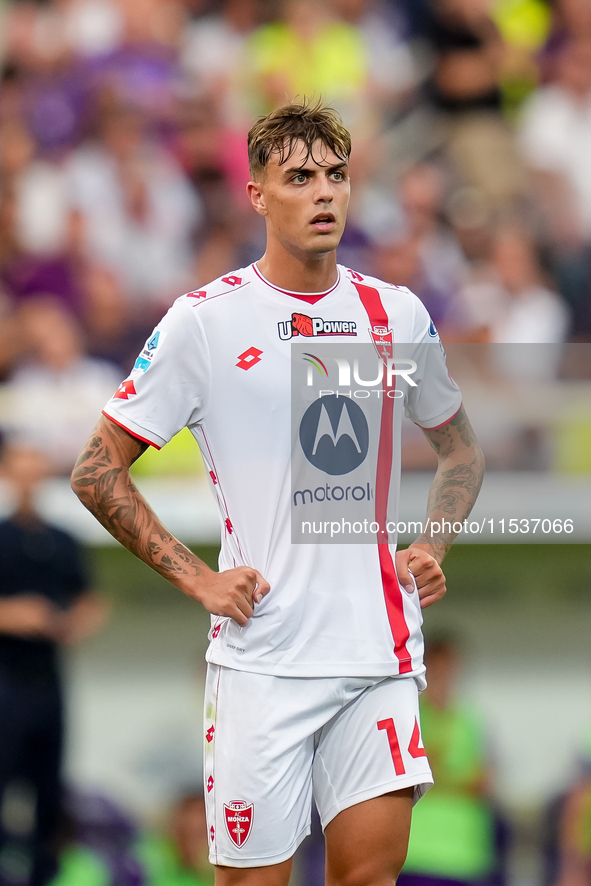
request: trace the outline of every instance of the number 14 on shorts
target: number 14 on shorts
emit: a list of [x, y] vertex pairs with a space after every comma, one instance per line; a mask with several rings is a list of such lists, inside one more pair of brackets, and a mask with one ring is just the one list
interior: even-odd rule
[[[394, 723], [392, 718], [377, 721], [377, 730], [385, 730], [389, 744], [396, 775], [404, 775], [406, 770], [404, 766], [397, 734]], [[420, 745], [421, 738], [418, 721], [415, 717], [415, 724], [408, 749], [409, 754], [414, 758], [425, 757], [426, 753], [424, 747]]]

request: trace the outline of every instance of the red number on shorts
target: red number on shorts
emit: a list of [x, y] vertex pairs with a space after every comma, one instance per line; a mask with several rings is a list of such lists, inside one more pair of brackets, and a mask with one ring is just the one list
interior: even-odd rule
[[377, 726], [378, 730], [386, 730], [390, 746], [390, 749], [394, 765], [396, 774], [401, 775], [405, 774], [405, 768], [403, 762], [397, 735], [395, 728], [393, 719], [389, 718], [384, 720], [378, 721]]
[[420, 730], [418, 721], [415, 717], [415, 724], [408, 749], [411, 756], [416, 759], [422, 757], [426, 757], [426, 750], [418, 744], [421, 739]]

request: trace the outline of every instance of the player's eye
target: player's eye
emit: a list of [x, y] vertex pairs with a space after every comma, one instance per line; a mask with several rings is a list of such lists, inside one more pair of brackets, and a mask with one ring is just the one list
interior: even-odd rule
[[305, 173], [298, 173], [293, 177], [292, 181], [295, 183], [304, 183], [307, 179], [307, 177]]
[[337, 181], [343, 181], [344, 179], [344, 173], [339, 170], [335, 170], [331, 175], [332, 178]]

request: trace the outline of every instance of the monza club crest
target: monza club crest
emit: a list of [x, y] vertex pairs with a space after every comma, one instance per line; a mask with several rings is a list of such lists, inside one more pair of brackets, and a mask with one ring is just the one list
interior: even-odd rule
[[394, 350], [393, 339], [393, 330], [383, 326], [374, 326], [369, 330], [376, 350], [380, 358], [386, 363], [388, 359], [393, 359]]
[[241, 848], [247, 840], [252, 829], [254, 804], [247, 805], [246, 801], [240, 800], [234, 800], [224, 805], [224, 817], [227, 830], [231, 840], [237, 848]]

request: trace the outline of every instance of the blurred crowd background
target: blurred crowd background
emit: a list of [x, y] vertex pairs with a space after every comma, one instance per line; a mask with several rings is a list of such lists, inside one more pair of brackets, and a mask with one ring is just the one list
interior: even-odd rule
[[[324, 98], [339, 110], [353, 137], [351, 209], [338, 260], [359, 272], [409, 286], [425, 303], [446, 343], [528, 345], [526, 360], [504, 376], [497, 364], [470, 357], [466, 383], [480, 378], [474, 409], [491, 470], [567, 476], [582, 490], [591, 471], [591, 0], [4, 0], [0, 0], [0, 433], [7, 452], [43, 450], [43, 470], [30, 459], [17, 477], [5, 454], [0, 512], [15, 507], [25, 523], [41, 519], [30, 490], [47, 475], [65, 479], [106, 400], [127, 374], [154, 325], [177, 296], [259, 258], [264, 250], [264, 226], [246, 201], [246, 134], [255, 118], [296, 97]], [[82, 652], [70, 655], [67, 685], [72, 730], [66, 767], [71, 784], [60, 813], [61, 886], [192, 886], [212, 882], [204, 857], [205, 836], [199, 775], [199, 707], [193, 695], [205, 624], [110, 549], [88, 551], [95, 573], [76, 594], [95, 586], [111, 597], [111, 622]], [[542, 573], [524, 559], [501, 548], [486, 570], [521, 598], [502, 597], [499, 611], [522, 628], [523, 661], [517, 665], [515, 636], [493, 611], [475, 610], [470, 577], [481, 568], [472, 555], [457, 553], [458, 605], [449, 611], [475, 643], [493, 627], [505, 639], [468, 659], [474, 679], [463, 686], [464, 695], [488, 711], [492, 728], [508, 721], [497, 698], [503, 665], [539, 675], [539, 649], [553, 646], [560, 631], [570, 674], [570, 712], [539, 729], [571, 740], [546, 784], [519, 803], [507, 785], [523, 751], [516, 742], [500, 788], [482, 722], [453, 701], [458, 650], [454, 639], [434, 640], [431, 698], [425, 696], [425, 738], [441, 785], [425, 803], [417, 827], [439, 838], [413, 838], [407, 876], [418, 886], [433, 886], [433, 878], [453, 883], [585, 886], [591, 882], [591, 762], [584, 740], [591, 710], [582, 633], [591, 613], [580, 596], [590, 578], [587, 560], [555, 544]], [[36, 799], [24, 772], [0, 802], [0, 886], [35, 886], [31, 851]], [[161, 454], [145, 453], [136, 472], [181, 485], [200, 472], [191, 436], [181, 434]], [[430, 450], [410, 428], [405, 431], [404, 468], [419, 472], [433, 464]], [[320, 883], [321, 849], [313, 839], [298, 869], [301, 886]], [[31, 641], [31, 607], [27, 626], [0, 610], [0, 636]], [[76, 639], [99, 629], [110, 608], [93, 598], [95, 609], [85, 610]], [[561, 612], [551, 626], [530, 603], [537, 593], [552, 614], [555, 590], [564, 591]], [[52, 626], [43, 639], [61, 647], [71, 635], [44, 611]], [[154, 739], [167, 709], [174, 724], [164, 738]], [[506, 650], [496, 684], [485, 671], [499, 664], [498, 647]], [[541, 718], [545, 702], [539, 679], [532, 692]], [[65, 496], [63, 479], [51, 487], [56, 499]], [[489, 404], [504, 402], [503, 422]], [[0, 649], [0, 670], [14, 660]], [[434, 847], [431, 856], [421, 857], [421, 844]], [[163, 624], [177, 639], [163, 642]]]
[[[4, 397], [3, 425], [32, 437], [43, 418], [43, 445], [59, 472], [67, 474], [94, 415], [129, 369], [152, 327], [178, 295], [259, 258], [264, 248], [264, 225], [247, 204], [244, 185], [248, 178], [245, 136], [254, 119], [295, 96], [326, 99], [339, 110], [353, 135], [351, 211], [338, 259], [355, 270], [411, 287], [427, 306], [445, 341], [531, 343], [589, 342], [591, 333], [591, 8], [587, 0], [294, 0], [57, 0], [42, 2], [3, 2], [0, 13], [0, 403]], [[84, 395], [73, 410], [74, 389]]]

